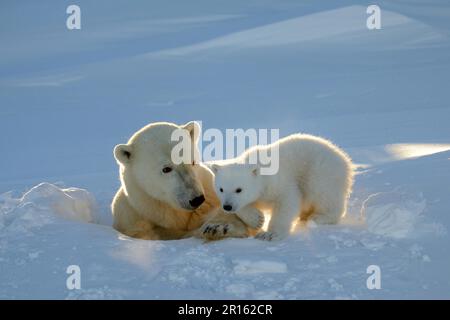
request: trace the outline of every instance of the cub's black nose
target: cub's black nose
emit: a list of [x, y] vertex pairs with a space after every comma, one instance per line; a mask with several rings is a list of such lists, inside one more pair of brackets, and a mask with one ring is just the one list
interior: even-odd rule
[[189, 204], [194, 208], [196, 208], [200, 206], [205, 200], [205, 199], [204, 195], [200, 195], [189, 201]]
[[232, 210], [232, 206], [230, 205], [224, 205], [223, 208], [225, 211], [231, 211]]

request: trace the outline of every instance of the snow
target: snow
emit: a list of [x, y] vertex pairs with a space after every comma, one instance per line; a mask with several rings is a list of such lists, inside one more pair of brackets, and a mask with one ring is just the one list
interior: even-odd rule
[[[378, 1], [382, 14], [382, 30], [366, 30], [366, 3], [358, 1], [230, 1], [219, 3], [201, 0], [176, 5], [153, 1], [127, 3], [121, 0], [92, 2], [81, 0], [82, 30], [68, 31], [65, 26], [65, 4], [47, 0], [34, 3], [6, 2], [0, 13], [2, 45], [0, 51], [0, 142], [2, 149], [0, 180], [0, 298], [117, 299], [381, 299], [449, 298], [450, 282], [449, 276], [450, 180], [450, 90], [450, 5], [444, 0], [416, 1]], [[110, 202], [119, 185], [118, 170], [111, 150], [145, 124], [162, 120], [180, 123], [201, 119], [205, 128], [280, 128], [282, 136], [299, 131], [325, 136], [347, 151], [359, 166], [347, 216], [340, 225], [298, 224], [290, 238], [277, 242], [264, 242], [249, 238], [206, 243], [197, 239], [170, 241], [148, 241], [132, 239], [116, 232], [111, 226]], [[67, 267], [78, 264], [81, 271], [81, 290], [66, 288]], [[366, 285], [368, 266], [379, 265], [381, 272], [381, 289], [369, 290]]]
[[9, 194], [2, 195], [0, 200], [3, 204], [1, 208], [2, 212], [0, 225], [3, 233], [12, 232], [17, 233], [22, 231], [25, 232], [33, 228], [40, 227], [52, 223], [55, 217], [58, 216], [75, 221], [90, 222], [96, 221], [95, 215], [96, 205], [95, 201], [92, 195], [85, 190], [76, 188], [61, 189], [54, 185], [47, 183], [42, 183], [28, 190], [21, 199], [12, 199]]
[[269, 273], [287, 273], [287, 268], [286, 264], [275, 261], [259, 260], [260, 261], [250, 260], [236, 260], [232, 262], [235, 264], [234, 271], [237, 274], [246, 274]]
[[421, 223], [420, 218], [426, 206], [425, 200], [421, 199], [405, 199], [410, 194], [401, 194], [392, 192], [390, 193], [382, 193], [374, 194], [364, 201], [362, 211], [369, 231], [373, 233], [383, 235], [387, 237], [402, 238], [406, 237], [414, 232], [417, 227]]
[[[231, 48], [235, 50], [246, 48], [268, 47], [312, 42], [316, 45], [326, 46], [330, 44], [336, 44], [336, 38], [346, 45], [357, 46], [361, 42], [367, 45], [366, 32], [366, 26], [361, 16], [367, 7], [356, 5], [312, 14], [266, 25], [235, 33], [191, 46], [166, 51], [162, 53], [176, 55], [197, 53], [198, 51], [222, 48]], [[438, 43], [443, 40], [444, 36], [434, 30], [427, 25], [406, 17], [406, 16], [389, 11], [383, 11], [383, 26], [392, 29], [390, 39], [396, 39], [394, 43], [389, 43], [386, 49], [398, 48], [402, 44], [417, 47], [426, 43]], [[377, 38], [373, 44], [377, 45]], [[415, 33], [410, 33], [413, 28]]]

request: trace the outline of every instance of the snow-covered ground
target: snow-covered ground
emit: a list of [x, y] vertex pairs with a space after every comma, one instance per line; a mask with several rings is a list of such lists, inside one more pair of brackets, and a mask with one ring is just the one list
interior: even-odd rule
[[[356, 1], [280, 1], [276, 0], [226, 1], [77, 1], [82, 13], [82, 30], [68, 31], [66, 23], [68, 1], [9, 1], [0, 3], [0, 143], [2, 147], [0, 179], [0, 298], [116, 299], [145, 298], [330, 299], [450, 298], [450, 103], [450, 4], [445, 0], [376, 1], [382, 11], [382, 30], [366, 29], [366, 7], [374, 2]], [[146, 241], [127, 238], [112, 230], [109, 204], [119, 185], [117, 167], [112, 155], [113, 145], [125, 142], [131, 134], [145, 124], [162, 120], [180, 123], [201, 119], [205, 128], [279, 128], [282, 136], [299, 131], [325, 136], [344, 148], [359, 166], [348, 215], [340, 226], [299, 225], [293, 235], [284, 241], [268, 243], [252, 239], [231, 239], [207, 244], [195, 239], [175, 241]], [[66, 289], [66, 268], [77, 264], [81, 270], [81, 290]], [[367, 289], [368, 266], [377, 264], [381, 272], [381, 289]]]

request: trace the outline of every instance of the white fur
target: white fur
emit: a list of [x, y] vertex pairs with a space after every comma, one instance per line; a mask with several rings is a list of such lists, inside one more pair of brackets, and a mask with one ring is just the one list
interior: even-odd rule
[[[263, 210], [270, 210], [272, 215], [267, 232], [260, 233], [256, 237], [264, 240], [281, 239], [288, 235], [294, 221], [300, 217], [305, 218], [312, 217], [317, 223], [328, 224], [338, 223], [346, 211], [347, 200], [351, 192], [353, 177], [353, 173], [351, 159], [341, 150], [329, 141], [315, 136], [300, 134], [295, 134], [284, 138], [270, 145], [253, 147], [237, 158], [225, 161], [221, 164], [214, 164], [210, 166], [215, 174], [214, 187], [222, 205], [232, 205], [232, 212], [239, 211], [248, 206]], [[274, 148], [279, 147], [279, 171], [274, 175], [261, 175], [259, 165], [253, 165], [248, 163], [254, 154]], [[242, 189], [241, 193], [236, 192], [238, 188]]]

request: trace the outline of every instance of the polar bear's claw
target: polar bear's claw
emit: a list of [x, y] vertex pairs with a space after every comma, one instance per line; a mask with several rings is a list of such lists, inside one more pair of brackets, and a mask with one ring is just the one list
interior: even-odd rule
[[260, 232], [254, 237], [257, 239], [265, 241], [274, 241], [281, 240], [282, 238], [280, 235], [275, 232]]
[[225, 237], [229, 231], [230, 227], [228, 224], [206, 224], [202, 229], [202, 233], [205, 238], [209, 240], [217, 240]]
[[241, 238], [248, 237], [249, 235], [247, 229], [243, 223], [238, 224], [230, 223], [218, 223], [210, 222], [202, 226], [200, 230], [201, 237], [207, 240], [219, 240], [230, 237]]

